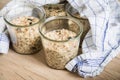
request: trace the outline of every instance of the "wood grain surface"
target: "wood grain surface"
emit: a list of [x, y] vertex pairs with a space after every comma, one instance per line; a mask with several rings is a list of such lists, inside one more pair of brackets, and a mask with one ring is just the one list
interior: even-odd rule
[[[49, 67], [47, 65], [44, 58], [44, 53], [42, 49], [39, 53], [38, 53], [31, 55], [22, 55], [18, 54], [11, 49], [10, 49], [8, 54], [7, 55], [1, 54], [0, 57], [0, 80], [120, 80], [120, 54], [109, 63], [105, 68], [105, 69], [100, 75], [93, 78], [85, 78], [87, 79], [82, 78], [76, 74], [74, 73], [72, 73], [66, 70], [56, 70]], [[5, 4], [10, 0], [0, 0], [0, 10], [4, 5]]]

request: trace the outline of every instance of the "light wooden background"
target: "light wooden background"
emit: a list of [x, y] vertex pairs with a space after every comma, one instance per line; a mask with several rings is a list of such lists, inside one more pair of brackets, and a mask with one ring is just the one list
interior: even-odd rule
[[[49, 67], [47, 65], [44, 58], [43, 50], [36, 54], [30, 55], [22, 55], [15, 53], [12, 49], [9, 50], [9, 54], [5, 55], [0, 54], [0, 80], [120, 80], [120, 54], [115, 58], [106, 66], [104, 71], [101, 73], [102, 74], [93, 78], [88, 78], [84, 79], [79, 76], [76, 74], [74, 74], [66, 70], [56, 70]], [[2, 8], [4, 4], [8, 2], [10, 0], [0, 0], [0, 8]]]

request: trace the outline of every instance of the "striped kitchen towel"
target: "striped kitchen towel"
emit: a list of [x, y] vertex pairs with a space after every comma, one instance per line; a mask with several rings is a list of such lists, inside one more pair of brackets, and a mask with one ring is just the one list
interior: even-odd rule
[[6, 35], [6, 30], [4, 29], [6, 29], [3, 18], [1, 16], [0, 18], [0, 53], [8, 54], [6, 53], [8, 53], [9, 45], [9, 41], [7, 33]]
[[116, 0], [68, 0], [71, 5], [76, 9], [77, 9], [82, 16], [86, 16], [88, 19], [89, 20], [91, 29], [87, 34], [84, 40], [82, 45], [82, 49], [83, 53], [80, 55], [76, 57], [67, 64], [66, 67], [69, 71], [77, 72], [80, 76], [85, 77], [93, 77], [100, 74], [103, 70], [106, 65], [119, 53], [120, 53], [120, 3]]

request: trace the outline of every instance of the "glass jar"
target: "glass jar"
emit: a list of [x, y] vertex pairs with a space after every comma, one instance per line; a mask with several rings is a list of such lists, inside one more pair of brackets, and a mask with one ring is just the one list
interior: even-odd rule
[[89, 30], [90, 29], [90, 25], [88, 19], [85, 17], [81, 17], [77, 10], [73, 8], [70, 4], [67, 4], [65, 8], [66, 8], [67, 17], [68, 16], [69, 16], [79, 20], [79, 22], [83, 24], [83, 33], [80, 40], [80, 47], [81, 47], [83, 40], [85, 36]]
[[36, 53], [41, 50], [42, 46], [38, 28], [41, 23], [45, 20], [45, 12], [43, 8], [41, 7], [37, 7], [29, 4], [23, 3], [25, 4], [13, 5], [16, 6], [11, 9], [9, 11], [8, 9], [5, 15], [4, 16], [4, 20], [7, 26], [8, 31], [10, 35], [11, 40], [13, 49], [18, 53], [23, 54], [29, 54]]
[[42, 24], [41, 25], [39, 28], [40, 34], [41, 34], [41, 38], [45, 54], [46, 61], [49, 66], [56, 69], [64, 69], [66, 64], [67, 63], [72, 59], [77, 56], [79, 47], [80, 37], [82, 33], [82, 29], [83, 27], [81, 23], [74, 19], [69, 17], [51, 17], [49, 18]]
[[44, 7], [46, 14], [46, 18], [48, 18], [54, 16], [67, 16], [66, 12], [65, 11], [65, 4], [46, 4], [48, 5], [44, 5]]

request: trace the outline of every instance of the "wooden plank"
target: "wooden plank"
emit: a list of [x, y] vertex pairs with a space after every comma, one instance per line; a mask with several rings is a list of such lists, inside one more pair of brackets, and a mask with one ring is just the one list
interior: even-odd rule
[[0, 9], [2, 9], [4, 5], [8, 3], [10, 0], [0, 0]]
[[[5, 78], [5, 80], [33, 80], [31, 79], [35, 80], [39, 80], [37, 79], [44, 80], [67, 80], [65, 79], [72, 80], [83, 80], [83, 78], [82, 78], [76, 74], [74, 74], [66, 70], [56, 70], [49, 67], [48, 66], [45, 61], [44, 57], [44, 53], [43, 50], [36, 54], [30, 55], [23, 55], [16, 53], [12, 50], [10, 48], [9, 53], [10, 54], [4, 55], [0, 55], [0, 80]], [[115, 58], [115, 59], [111, 60], [113, 61], [109, 63], [105, 69], [101, 74], [102, 75], [100, 75], [96, 77], [91, 79], [89, 78], [87, 78], [87, 80], [91, 80], [95, 79], [96, 80], [110, 80], [108, 79], [119, 80], [120, 78], [120, 64], [118, 64], [120, 60]]]

